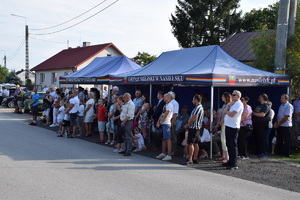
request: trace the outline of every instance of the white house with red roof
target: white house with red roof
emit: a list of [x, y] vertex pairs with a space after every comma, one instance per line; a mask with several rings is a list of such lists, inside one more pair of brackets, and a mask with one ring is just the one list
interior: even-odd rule
[[35, 72], [35, 84], [40, 90], [44, 85], [56, 87], [59, 87], [59, 77], [65, 75], [72, 73], [85, 67], [96, 57], [117, 56], [124, 55], [113, 43], [109, 43], [96, 45], [89, 45], [89, 42], [84, 42], [82, 47], [72, 48], [65, 49], [36, 66], [30, 70]]

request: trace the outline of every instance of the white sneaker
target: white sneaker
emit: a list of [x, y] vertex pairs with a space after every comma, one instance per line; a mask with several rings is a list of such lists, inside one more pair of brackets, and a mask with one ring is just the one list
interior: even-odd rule
[[172, 160], [172, 157], [167, 155], [168, 156], [165, 156], [162, 160], [164, 161], [168, 161]]
[[58, 127], [59, 126], [58, 122], [56, 125], [55, 123], [55, 127]]
[[56, 125], [54, 124], [52, 124], [48, 127], [56, 127]]
[[110, 144], [111, 141], [108, 141], [104, 144], [106, 145]]
[[112, 152], [117, 153], [121, 152], [120, 151], [120, 149], [116, 149]]
[[166, 157], [167, 155], [163, 153], [162, 153], [157, 156], [156, 157], [156, 158], [161, 159]]
[[113, 146], [115, 143], [115, 141], [112, 141], [110, 144], [110, 146]]

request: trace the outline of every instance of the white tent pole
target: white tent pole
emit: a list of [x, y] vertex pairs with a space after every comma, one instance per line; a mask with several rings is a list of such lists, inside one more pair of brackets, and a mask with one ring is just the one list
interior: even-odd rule
[[211, 86], [211, 101], [210, 116], [210, 140], [211, 138], [210, 145], [210, 159], [212, 159], [212, 147], [213, 141], [211, 140], [213, 140], [212, 136], [213, 124], [213, 113], [214, 109], [213, 109], [214, 93], [214, 86]]
[[150, 87], [149, 94], [150, 92], [149, 97], [149, 102], [151, 107], [152, 105], [152, 84], [150, 84]]

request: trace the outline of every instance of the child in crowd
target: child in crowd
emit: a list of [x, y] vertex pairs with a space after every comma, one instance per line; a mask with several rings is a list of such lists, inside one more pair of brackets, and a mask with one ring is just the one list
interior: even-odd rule
[[65, 111], [64, 102], [62, 99], [60, 102], [60, 106], [57, 113], [57, 121], [59, 125], [59, 129], [58, 134], [59, 134], [63, 133], [61, 132], [63, 119], [64, 119], [64, 114], [65, 116], [64, 111]]
[[139, 151], [146, 150], [146, 146], [144, 144], [144, 139], [142, 134], [141, 133], [141, 129], [139, 127], [135, 127], [134, 130], [133, 142], [136, 148], [133, 152], [137, 152]]
[[85, 108], [84, 104], [84, 100], [82, 97], [80, 100], [80, 103], [78, 111], [78, 125], [80, 130], [80, 134], [79, 136], [83, 137], [84, 135], [84, 112]]
[[[69, 113], [68, 113], [65, 111], [64, 112], [64, 118], [62, 124], [61, 132], [58, 136], [57, 134], [57, 137], [63, 137], [64, 135], [66, 136], [70, 136], [70, 117]], [[65, 106], [65, 110], [66, 110], [70, 105], [69, 101], [66, 101]], [[67, 134], [65, 134], [65, 130], [67, 130]]]
[[188, 143], [187, 145], [188, 137], [188, 130], [186, 130], [185, 133], [185, 138], [182, 142], [182, 146], [184, 146], [184, 152], [183, 156], [184, 158], [188, 158], [189, 155], [188, 150]]
[[272, 150], [271, 154], [274, 155], [275, 153], [275, 149], [277, 141], [276, 134], [277, 136], [277, 131], [275, 128], [275, 136], [273, 138], [271, 144], [272, 142]]
[[102, 143], [106, 142], [104, 140], [104, 133], [106, 125], [107, 111], [106, 107], [105, 106], [105, 100], [103, 99], [99, 99], [98, 104], [98, 132], [99, 130], [100, 140], [96, 142], [98, 143]]

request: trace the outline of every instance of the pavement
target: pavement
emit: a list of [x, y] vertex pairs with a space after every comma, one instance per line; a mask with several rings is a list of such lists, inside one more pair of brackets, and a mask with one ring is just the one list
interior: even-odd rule
[[77, 139], [57, 138], [55, 132], [39, 127], [28, 126], [30, 115], [12, 114], [12, 109], [0, 108], [0, 199], [7, 199], [125, 199], [144, 199], [201, 199], [234, 199], [245, 200], [249, 199], [296, 200], [300, 199], [300, 193], [293, 192], [240, 179], [195, 169], [134, 154], [130, 157], [126, 157], [113, 153], [111, 148]]

